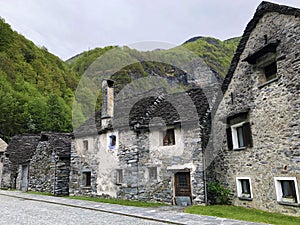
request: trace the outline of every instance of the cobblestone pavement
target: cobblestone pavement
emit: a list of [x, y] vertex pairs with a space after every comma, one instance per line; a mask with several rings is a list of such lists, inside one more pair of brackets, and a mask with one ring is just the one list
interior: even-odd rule
[[79, 224], [87, 224], [91, 225], [95, 224], [108, 225], [130, 225], [151, 225], [170, 224], [207, 225], [254, 225], [259, 223], [254, 223], [220, 218], [207, 216], [194, 215], [180, 212], [180, 208], [176, 207], [148, 208], [141, 208], [85, 201], [63, 198], [30, 194], [14, 191], [6, 191], [0, 190], [0, 209], [1, 213], [0, 220], [0, 224], [37, 225], [52, 225], [61, 224], [66, 225]]

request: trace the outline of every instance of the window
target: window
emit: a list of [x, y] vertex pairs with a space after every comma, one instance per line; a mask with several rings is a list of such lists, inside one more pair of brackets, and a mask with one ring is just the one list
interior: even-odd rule
[[88, 142], [89, 141], [85, 140], [83, 142], [83, 148], [84, 150], [88, 150]]
[[109, 136], [109, 140], [110, 144], [109, 142], [109, 148], [110, 150], [114, 150], [116, 147], [116, 135], [111, 135]]
[[277, 61], [276, 56], [277, 58], [276, 49], [280, 42], [281, 41], [277, 40], [272, 42], [272, 40], [269, 44], [268, 41], [265, 42], [265, 46], [253, 53], [244, 59], [250, 64], [255, 65], [255, 68], [257, 68], [259, 72], [259, 80], [260, 86], [258, 87], [262, 87], [271, 82], [276, 80], [277, 76]]
[[274, 178], [275, 182], [275, 186], [276, 190], [277, 200], [279, 203], [292, 204], [299, 204], [299, 198], [297, 185], [297, 181], [295, 177], [276, 177]]
[[82, 186], [86, 187], [90, 187], [91, 185], [91, 171], [85, 171], [83, 172], [82, 173]]
[[152, 180], [157, 180], [157, 167], [149, 167], [148, 169], [149, 175], [149, 179]]
[[237, 179], [236, 177], [237, 185], [237, 195], [240, 199], [247, 200], [252, 200], [253, 197], [252, 194], [251, 179], [248, 177], [238, 177]]
[[276, 62], [274, 62], [270, 64], [265, 67], [264, 66], [264, 71], [266, 82], [272, 80], [277, 77], [277, 67]]
[[252, 136], [251, 132], [250, 123], [245, 121], [240, 123], [231, 125], [228, 129], [227, 127], [227, 139], [228, 147], [230, 150], [235, 149], [242, 149], [248, 147], [252, 147], [253, 145], [252, 140]]
[[118, 184], [122, 184], [123, 182], [123, 170], [121, 169], [117, 169], [116, 172], [116, 183]]
[[163, 146], [166, 146], [175, 145], [175, 135], [173, 127], [172, 129], [167, 129], [165, 135], [163, 139]]

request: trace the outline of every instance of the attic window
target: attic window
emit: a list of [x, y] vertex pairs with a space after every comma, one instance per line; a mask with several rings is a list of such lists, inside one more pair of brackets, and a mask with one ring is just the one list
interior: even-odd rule
[[246, 61], [250, 64], [254, 65], [257, 69], [259, 73], [259, 82], [260, 86], [258, 87], [262, 87], [271, 82], [277, 80], [277, 72], [276, 49], [279, 43], [279, 41], [277, 41], [266, 45], [265, 46], [254, 53], [248, 56], [245, 60]]
[[163, 139], [163, 146], [166, 146], [175, 145], [175, 135], [174, 128], [170, 128], [172, 129], [167, 129]]
[[269, 81], [275, 78], [276, 78], [277, 74], [276, 76], [277, 72], [277, 67], [276, 62], [274, 62], [270, 64], [265, 67], [264, 68], [264, 72], [266, 80], [267, 81]]

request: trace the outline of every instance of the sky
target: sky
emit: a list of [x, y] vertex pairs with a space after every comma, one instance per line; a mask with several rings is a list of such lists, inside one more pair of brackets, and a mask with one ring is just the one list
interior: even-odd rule
[[[120, 46], [149, 41], [167, 43], [171, 45], [179, 45], [190, 38], [197, 36], [209, 36], [224, 40], [242, 35], [247, 24], [253, 16], [257, 7], [262, 0], [0, 0], [0, 15], [14, 30], [23, 35], [40, 47], [44, 46], [52, 53], [64, 60], [84, 51], [98, 47], [104, 47], [110, 45], [116, 45]], [[270, 0], [276, 3], [300, 8], [300, 0]]]

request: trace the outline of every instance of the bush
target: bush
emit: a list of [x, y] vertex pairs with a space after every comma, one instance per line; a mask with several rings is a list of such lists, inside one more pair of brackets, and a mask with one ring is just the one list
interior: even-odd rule
[[208, 200], [209, 204], [224, 204], [228, 205], [231, 204], [230, 197], [230, 190], [226, 188], [218, 182], [215, 181], [213, 182], [208, 183], [207, 187], [208, 195]]

